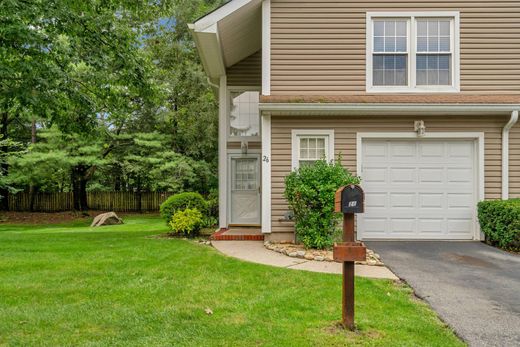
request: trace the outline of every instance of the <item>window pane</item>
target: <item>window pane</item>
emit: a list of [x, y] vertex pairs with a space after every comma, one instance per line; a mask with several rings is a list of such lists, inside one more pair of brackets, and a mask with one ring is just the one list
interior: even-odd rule
[[435, 36], [429, 36], [428, 39], [428, 52], [438, 52], [439, 50], [439, 38]]
[[377, 36], [384, 36], [384, 32], [385, 22], [383, 21], [375, 21], [374, 24], [374, 35]]
[[259, 109], [258, 105], [259, 101], [259, 92], [248, 92], [238, 93], [234, 92], [231, 93], [230, 112], [229, 118], [230, 120], [230, 136], [259, 136], [259, 125], [260, 120], [259, 115]]
[[425, 70], [417, 70], [417, 85], [426, 85], [428, 84], [427, 75], [427, 70], [423, 69]]
[[439, 38], [439, 51], [444, 52], [449, 52], [450, 50], [450, 41], [451, 41], [449, 36], [447, 37], [444, 36]]
[[374, 67], [378, 66], [378, 69], [373, 68], [373, 86], [400, 86], [407, 85], [407, 59], [408, 55], [374, 55]]
[[429, 52], [434, 53], [439, 52], [450, 52], [451, 48], [451, 32], [450, 34], [451, 21], [446, 19], [441, 20], [437, 19], [417, 19], [417, 52]]
[[394, 52], [396, 51], [395, 38], [396, 37], [386, 37], [385, 40], [385, 52]]
[[420, 36], [426, 36], [428, 35], [427, 30], [427, 22], [424, 20], [418, 20], [417, 25], [417, 35]]
[[406, 52], [407, 50], [407, 41], [406, 37], [397, 37], [396, 40], [396, 51], [399, 52]]
[[385, 44], [384, 37], [375, 37], [374, 40], [374, 51], [377, 52], [384, 52], [385, 50]]
[[450, 21], [448, 20], [442, 20], [440, 21], [439, 22], [439, 34], [442, 36], [450, 36]]
[[385, 36], [395, 36], [396, 21], [388, 20], [386, 21], [385, 22]]
[[429, 55], [417, 55], [417, 64], [416, 62], [417, 70], [417, 85], [452, 85], [451, 72], [451, 54], [431, 54]]
[[397, 21], [396, 24], [396, 36], [400, 36], [405, 37], [407, 36], [407, 26], [405, 21]]
[[373, 48], [374, 52], [384, 52], [388, 53], [397, 52], [407, 52], [407, 20], [398, 19], [398, 20], [389, 19], [387, 20], [379, 20], [374, 22], [374, 31]]
[[380, 70], [384, 69], [384, 56], [382, 55], [375, 55], [373, 59], [373, 66], [375, 70]]
[[421, 36], [417, 38], [417, 51], [420, 52], [427, 52], [428, 50], [428, 40], [426, 36]]

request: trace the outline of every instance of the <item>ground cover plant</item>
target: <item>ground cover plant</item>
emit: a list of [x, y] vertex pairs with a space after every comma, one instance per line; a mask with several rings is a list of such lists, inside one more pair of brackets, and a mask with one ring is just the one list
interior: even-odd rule
[[383, 280], [358, 279], [356, 283], [357, 294], [356, 311], [359, 331], [347, 334], [336, 327], [341, 318], [341, 276], [306, 272], [242, 262], [222, 255], [212, 248], [193, 241], [156, 237], [169, 231], [163, 220], [156, 217], [125, 217], [125, 224], [93, 229], [83, 220], [61, 225], [26, 225], [0, 224], [0, 345], [41, 346], [354, 346], [459, 346], [463, 345], [426, 305], [413, 298], [408, 287]]

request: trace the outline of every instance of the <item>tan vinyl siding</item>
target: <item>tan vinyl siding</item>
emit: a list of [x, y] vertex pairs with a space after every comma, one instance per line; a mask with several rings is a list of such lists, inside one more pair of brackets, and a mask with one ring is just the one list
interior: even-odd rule
[[365, 92], [366, 27], [366, 11], [460, 11], [461, 21], [460, 33], [461, 41], [461, 92], [466, 93], [517, 93], [520, 89], [520, 1], [516, 0], [494, 1], [490, 0], [441, 0], [437, 1], [415, 0], [342, 1], [320, 0], [272, 0], [271, 27], [271, 94], [276, 95], [290, 95], [359, 94]]
[[511, 129], [510, 134], [510, 147], [509, 151], [510, 175], [510, 198], [520, 198], [520, 124], [517, 124]]
[[[356, 141], [358, 132], [409, 132], [413, 130], [414, 120], [424, 120], [428, 132], [485, 132], [485, 195], [487, 199], [497, 199], [501, 197], [501, 131], [508, 118], [504, 116], [475, 117], [455, 116], [451, 117], [429, 116], [378, 117], [297, 117], [276, 117], [272, 116], [272, 233], [285, 233], [294, 231], [291, 223], [279, 221], [288, 209], [283, 195], [284, 187], [284, 178], [291, 170], [291, 129], [334, 129], [335, 145], [335, 156], [341, 153], [343, 164], [353, 172], [356, 172]], [[516, 155], [520, 160], [520, 130], [517, 126], [515, 135], [517, 140], [511, 141], [516, 143]], [[520, 193], [520, 174], [516, 174], [517, 185], [516, 194]], [[517, 163], [517, 173], [519, 167]]]
[[227, 82], [229, 86], [242, 86], [261, 87], [262, 83], [262, 66], [261, 68], [262, 60], [261, 51], [259, 51], [238, 63], [227, 69], [226, 73], [227, 75]]

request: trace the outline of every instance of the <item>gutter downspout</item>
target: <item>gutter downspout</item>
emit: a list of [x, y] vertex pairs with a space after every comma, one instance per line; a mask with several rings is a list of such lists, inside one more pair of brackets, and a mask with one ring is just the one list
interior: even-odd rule
[[509, 133], [511, 128], [518, 122], [519, 116], [519, 110], [512, 111], [511, 117], [508, 123], [504, 127], [502, 133], [502, 200], [506, 200], [509, 199]]

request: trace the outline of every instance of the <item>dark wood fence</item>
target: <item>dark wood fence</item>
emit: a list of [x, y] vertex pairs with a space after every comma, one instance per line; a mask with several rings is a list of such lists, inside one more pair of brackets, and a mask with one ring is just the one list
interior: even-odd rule
[[[131, 192], [87, 192], [87, 201], [90, 209], [95, 210], [122, 212], [142, 212], [159, 211], [160, 204], [173, 194], [165, 192], [150, 192], [138, 194]], [[54, 212], [69, 211], [73, 210], [73, 196], [72, 192], [65, 192], [63, 193], [37, 193], [34, 198], [33, 212]], [[30, 211], [30, 202], [31, 198], [30, 194], [26, 192], [20, 193], [9, 195], [9, 209], [12, 211]]]

